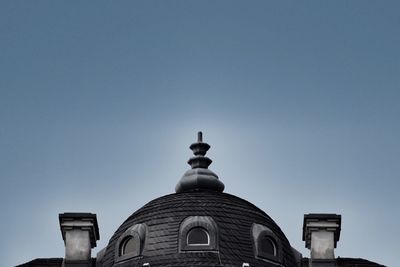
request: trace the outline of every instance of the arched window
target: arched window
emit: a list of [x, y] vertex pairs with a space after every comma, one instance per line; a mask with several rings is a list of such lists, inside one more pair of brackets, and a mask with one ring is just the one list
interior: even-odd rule
[[264, 259], [269, 260], [280, 262], [281, 258], [281, 244], [279, 240], [275, 234], [266, 226], [258, 224], [253, 224], [252, 228], [252, 232], [254, 245], [254, 250], [256, 258]]
[[210, 242], [210, 238], [208, 232], [204, 228], [200, 227], [194, 227], [188, 232], [187, 237], [187, 244], [190, 246], [194, 246], [209, 245]]
[[276, 247], [275, 242], [271, 237], [271, 236], [265, 234], [260, 237], [259, 237], [258, 241], [259, 245], [258, 246], [261, 253], [261, 254], [266, 255], [276, 256]]
[[116, 262], [139, 256], [141, 255], [144, 248], [145, 241], [147, 228], [145, 224], [136, 224], [125, 231], [119, 238], [116, 245], [116, 256], [117, 254]]
[[179, 250], [187, 252], [190, 251], [207, 251], [214, 250], [214, 251], [218, 249], [218, 232], [217, 225], [211, 217], [207, 216], [191, 216], [184, 219], [180, 226], [179, 237]]
[[120, 249], [120, 256], [125, 255], [131, 253], [132, 253], [136, 250], [136, 246], [135, 241], [133, 236], [128, 236], [121, 242]]

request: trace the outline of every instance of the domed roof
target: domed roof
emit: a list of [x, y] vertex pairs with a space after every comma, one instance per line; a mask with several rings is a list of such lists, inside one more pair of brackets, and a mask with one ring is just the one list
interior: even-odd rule
[[[145, 243], [141, 257], [137, 257], [127, 261], [125, 266], [143, 266], [144, 262], [153, 266], [241, 266], [245, 262], [253, 266], [276, 266], [276, 265], [255, 257], [253, 237], [251, 233], [252, 225], [257, 224], [264, 225], [271, 229], [282, 245], [282, 258], [280, 263], [286, 266], [295, 266], [295, 260], [289, 242], [277, 224], [264, 212], [249, 202], [230, 194], [212, 191], [200, 191], [171, 194], [155, 199], [131, 215], [118, 229], [112, 237], [107, 247], [103, 261], [103, 267], [109, 267], [114, 266], [117, 257], [116, 252], [117, 240], [127, 229], [137, 224], [146, 224], [148, 229]], [[180, 225], [188, 216], [209, 216], [216, 222], [219, 240], [218, 253], [203, 251], [187, 253], [179, 252]]]
[[[238, 197], [222, 192], [224, 188], [223, 184], [214, 173], [207, 169], [212, 161], [204, 156], [210, 145], [202, 142], [202, 137], [200, 132], [198, 142], [190, 146], [196, 156], [188, 161], [193, 168], [184, 175], [176, 187], [177, 193], [164, 196], [150, 202], [131, 215], [118, 229], [111, 238], [102, 258], [102, 267], [123, 266], [246, 266], [242, 263], [247, 263], [251, 266], [296, 266], [295, 260], [292, 249], [284, 234], [276, 223], [264, 212], [249, 202]], [[207, 234], [204, 244], [189, 244], [189, 232], [196, 228], [206, 229]], [[130, 243], [129, 247], [133, 252], [126, 257], [123, 253], [126, 236], [136, 237], [139, 243]], [[267, 248], [272, 246], [274, 255], [270, 257], [258, 252], [266, 244]], [[267, 235], [273, 240], [270, 245], [261, 242], [261, 235]]]

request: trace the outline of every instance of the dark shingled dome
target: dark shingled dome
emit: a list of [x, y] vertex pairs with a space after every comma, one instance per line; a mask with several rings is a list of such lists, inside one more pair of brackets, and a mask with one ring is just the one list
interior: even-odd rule
[[[251, 230], [254, 223], [264, 225], [271, 229], [282, 245], [282, 257], [281, 264], [288, 267], [296, 266], [294, 256], [288, 241], [279, 227], [266, 213], [247, 201], [229, 194], [215, 191], [197, 191], [172, 194], [158, 198], [150, 202], [134, 213], [119, 227], [110, 240], [105, 252], [102, 262], [104, 267], [112, 267], [116, 262], [116, 247], [118, 238], [130, 227], [136, 224], [145, 223], [147, 227], [147, 234], [142, 255], [125, 261], [119, 262], [117, 266], [143, 266], [144, 263], [148, 263], [152, 266], [241, 266], [244, 262], [254, 266], [280, 266], [255, 257], [253, 239]], [[215, 221], [218, 231], [218, 251], [179, 252], [179, 231], [181, 223], [189, 216], [209, 216]]]

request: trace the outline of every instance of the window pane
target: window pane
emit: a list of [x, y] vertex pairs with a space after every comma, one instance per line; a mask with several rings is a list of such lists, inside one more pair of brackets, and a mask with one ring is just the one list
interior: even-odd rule
[[135, 251], [135, 244], [134, 239], [133, 237], [129, 237], [123, 242], [122, 247], [121, 255], [124, 255]]
[[191, 230], [190, 230], [187, 236], [187, 241], [188, 245], [208, 245], [209, 243], [209, 236], [206, 230], [202, 228], [198, 227]]
[[260, 243], [260, 252], [268, 254], [276, 256], [275, 249], [275, 245], [271, 238], [267, 236], [263, 236]]

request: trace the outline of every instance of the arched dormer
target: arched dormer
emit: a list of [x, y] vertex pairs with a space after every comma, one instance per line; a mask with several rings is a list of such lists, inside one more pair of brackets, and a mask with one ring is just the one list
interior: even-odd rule
[[147, 228], [145, 224], [135, 224], [135, 225], [127, 229], [119, 238], [116, 244], [116, 262], [136, 257], [141, 256], [145, 244], [146, 234]]
[[179, 238], [179, 251], [210, 251], [218, 249], [218, 232], [217, 225], [211, 217], [207, 216], [190, 216], [185, 219], [180, 225]]
[[277, 236], [273, 233], [271, 229], [266, 226], [259, 224], [254, 223], [252, 227], [252, 234], [254, 247], [255, 257], [257, 258], [275, 262], [281, 262], [282, 246]]

